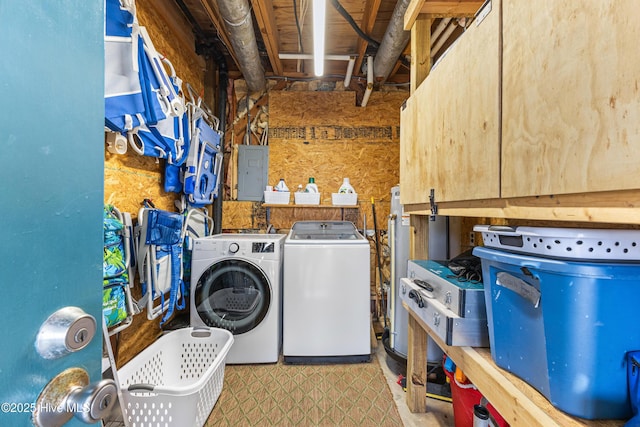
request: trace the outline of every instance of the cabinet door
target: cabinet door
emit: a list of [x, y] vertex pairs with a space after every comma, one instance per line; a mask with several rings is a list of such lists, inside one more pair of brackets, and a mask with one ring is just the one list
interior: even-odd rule
[[494, 0], [486, 6], [491, 9], [484, 18], [475, 20], [432, 70], [430, 74], [412, 96], [413, 108], [414, 135], [409, 134], [413, 139], [415, 159], [410, 159], [423, 169], [414, 178], [423, 191], [420, 194], [422, 203], [427, 202], [430, 188], [435, 189], [436, 202], [495, 198], [499, 197], [499, 65], [500, 1]]
[[640, 180], [640, 74], [640, 56], [636, 54], [640, 31], [637, 0], [604, 0], [594, 1], [544, 0], [534, 1], [504, 0], [503, 17], [503, 134], [502, 197], [508, 197], [589, 192], [639, 188]]
[[417, 96], [418, 90], [416, 93], [406, 100], [401, 109], [400, 120], [401, 131], [400, 134], [400, 172], [401, 202], [403, 205], [424, 203], [428, 201], [429, 191], [429, 187], [425, 186], [425, 179], [428, 170], [427, 165], [428, 157], [425, 148], [424, 140], [418, 138], [420, 130], [418, 129], [419, 123], [417, 119], [417, 105], [418, 101]]

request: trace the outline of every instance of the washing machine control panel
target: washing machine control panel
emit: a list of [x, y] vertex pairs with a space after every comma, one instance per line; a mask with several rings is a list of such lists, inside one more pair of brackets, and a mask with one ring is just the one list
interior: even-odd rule
[[275, 251], [275, 243], [273, 242], [253, 242], [252, 245], [252, 253], [274, 253]]
[[241, 254], [246, 255], [251, 253], [256, 254], [275, 254], [275, 242], [230, 242], [226, 245], [225, 252], [232, 255]]

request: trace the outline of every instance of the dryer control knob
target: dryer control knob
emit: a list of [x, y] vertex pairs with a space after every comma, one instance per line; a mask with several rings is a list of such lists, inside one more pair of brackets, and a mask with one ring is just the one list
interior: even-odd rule
[[234, 254], [238, 252], [239, 250], [239, 246], [238, 244], [234, 242], [229, 244], [229, 248], [228, 248], [230, 253]]

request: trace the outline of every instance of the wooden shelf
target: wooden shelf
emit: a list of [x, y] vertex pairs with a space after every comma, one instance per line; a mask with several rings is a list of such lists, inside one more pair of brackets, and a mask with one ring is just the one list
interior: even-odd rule
[[[438, 202], [438, 215], [449, 216], [483, 217], [582, 222], [593, 222], [623, 224], [640, 224], [640, 190], [621, 190], [615, 191], [590, 193], [538, 196], [517, 198], [445, 202]], [[405, 204], [404, 208], [407, 213], [418, 215], [431, 215], [429, 203], [421, 204]]]
[[[345, 210], [354, 209], [359, 209], [359, 205], [350, 205], [346, 206], [336, 205], [326, 205], [318, 204], [320, 205], [297, 204], [271, 204], [263, 203], [262, 206], [266, 208], [266, 219], [268, 224], [272, 223], [271, 222], [271, 209], [275, 208], [294, 209], [300, 208], [306, 210], [318, 209], [322, 210], [333, 209], [339, 209], [341, 220], [344, 221], [345, 219]], [[296, 217], [296, 211], [289, 211]]]
[[[403, 303], [409, 314], [409, 340], [407, 374], [408, 378], [423, 378], [423, 369], [415, 369], [426, 363], [426, 340], [427, 334], [434, 340], [491, 403], [512, 427], [522, 426], [527, 427], [551, 427], [556, 426], [561, 427], [584, 426], [603, 427], [624, 426], [625, 420], [586, 420], [570, 416], [554, 407], [543, 395], [518, 377], [498, 367], [492, 360], [489, 348], [457, 347], [447, 346], [409, 306]], [[407, 384], [407, 403], [416, 412], [422, 412], [421, 408], [426, 408], [424, 385]]]

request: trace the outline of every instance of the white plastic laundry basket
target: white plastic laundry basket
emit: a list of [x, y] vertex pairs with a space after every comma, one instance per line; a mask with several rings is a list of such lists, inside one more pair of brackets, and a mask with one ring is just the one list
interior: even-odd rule
[[224, 377], [225, 358], [233, 342], [233, 335], [227, 330], [215, 328], [185, 328], [170, 332], [160, 338], [117, 371], [122, 391], [125, 423], [130, 427], [200, 427], [204, 425], [212, 410], [222, 390]]

